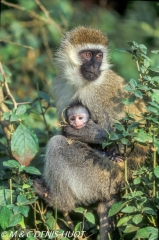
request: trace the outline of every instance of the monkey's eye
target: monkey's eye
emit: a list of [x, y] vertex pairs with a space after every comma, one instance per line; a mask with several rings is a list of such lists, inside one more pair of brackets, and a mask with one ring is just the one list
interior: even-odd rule
[[84, 117], [79, 117], [80, 120], [84, 119], [82, 118]]
[[97, 61], [101, 61], [103, 57], [103, 54], [102, 53], [98, 53], [96, 56]]
[[70, 121], [74, 121], [75, 119], [75, 117], [71, 117], [70, 120]]
[[83, 52], [82, 55], [83, 58], [87, 60], [91, 59], [92, 55], [92, 53], [90, 52]]

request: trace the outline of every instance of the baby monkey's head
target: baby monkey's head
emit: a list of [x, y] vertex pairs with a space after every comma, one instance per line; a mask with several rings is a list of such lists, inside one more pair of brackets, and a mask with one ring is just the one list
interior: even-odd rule
[[71, 125], [72, 127], [76, 129], [80, 129], [84, 127], [90, 118], [90, 114], [88, 109], [80, 103], [74, 103], [72, 104], [66, 109], [65, 114], [66, 119], [67, 123]]

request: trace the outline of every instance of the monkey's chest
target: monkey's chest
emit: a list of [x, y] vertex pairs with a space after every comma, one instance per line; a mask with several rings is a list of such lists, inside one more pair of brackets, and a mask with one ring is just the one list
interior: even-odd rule
[[114, 101], [113, 97], [105, 91], [105, 87], [102, 88], [102, 86], [99, 88], [89, 89], [89, 88], [81, 90], [78, 95], [78, 100], [85, 106], [88, 108], [91, 114], [91, 119], [95, 122], [99, 124], [105, 128], [108, 129], [111, 127], [115, 119], [118, 119], [122, 117], [122, 113], [123, 113], [122, 109], [122, 105], [120, 100], [118, 101]]

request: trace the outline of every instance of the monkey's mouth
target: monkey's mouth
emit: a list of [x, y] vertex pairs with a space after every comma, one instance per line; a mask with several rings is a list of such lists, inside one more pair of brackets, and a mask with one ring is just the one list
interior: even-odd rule
[[83, 73], [85, 78], [88, 80], [96, 80], [99, 76], [100, 75], [91, 71], [85, 70]]

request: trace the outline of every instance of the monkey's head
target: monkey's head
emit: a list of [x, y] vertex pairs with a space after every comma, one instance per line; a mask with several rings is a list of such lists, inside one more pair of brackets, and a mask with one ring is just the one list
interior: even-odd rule
[[99, 30], [90, 28], [82, 27], [78, 27], [71, 31], [66, 33], [65, 37], [61, 40], [61, 46], [57, 54], [57, 64], [62, 75], [64, 75], [66, 80], [67, 78], [70, 84], [73, 84], [80, 87], [91, 82], [99, 82], [102, 78], [102, 74], [104, 74], [104, 70], [108, 69], [110, 65], [108, 62], [108, 56], [107, 58], [108, 48], [107, 50], [108, 41], [107, 37]]
[[65, 117], [65, 119], [69, 125], [70, 124], [73, 128], [77, 129], [80, 129], [84, 127], [90, 118], [90, 113], [88, 109], [80, 103], [72, 103], [71, 105], [66, 108], [64, 113]]

